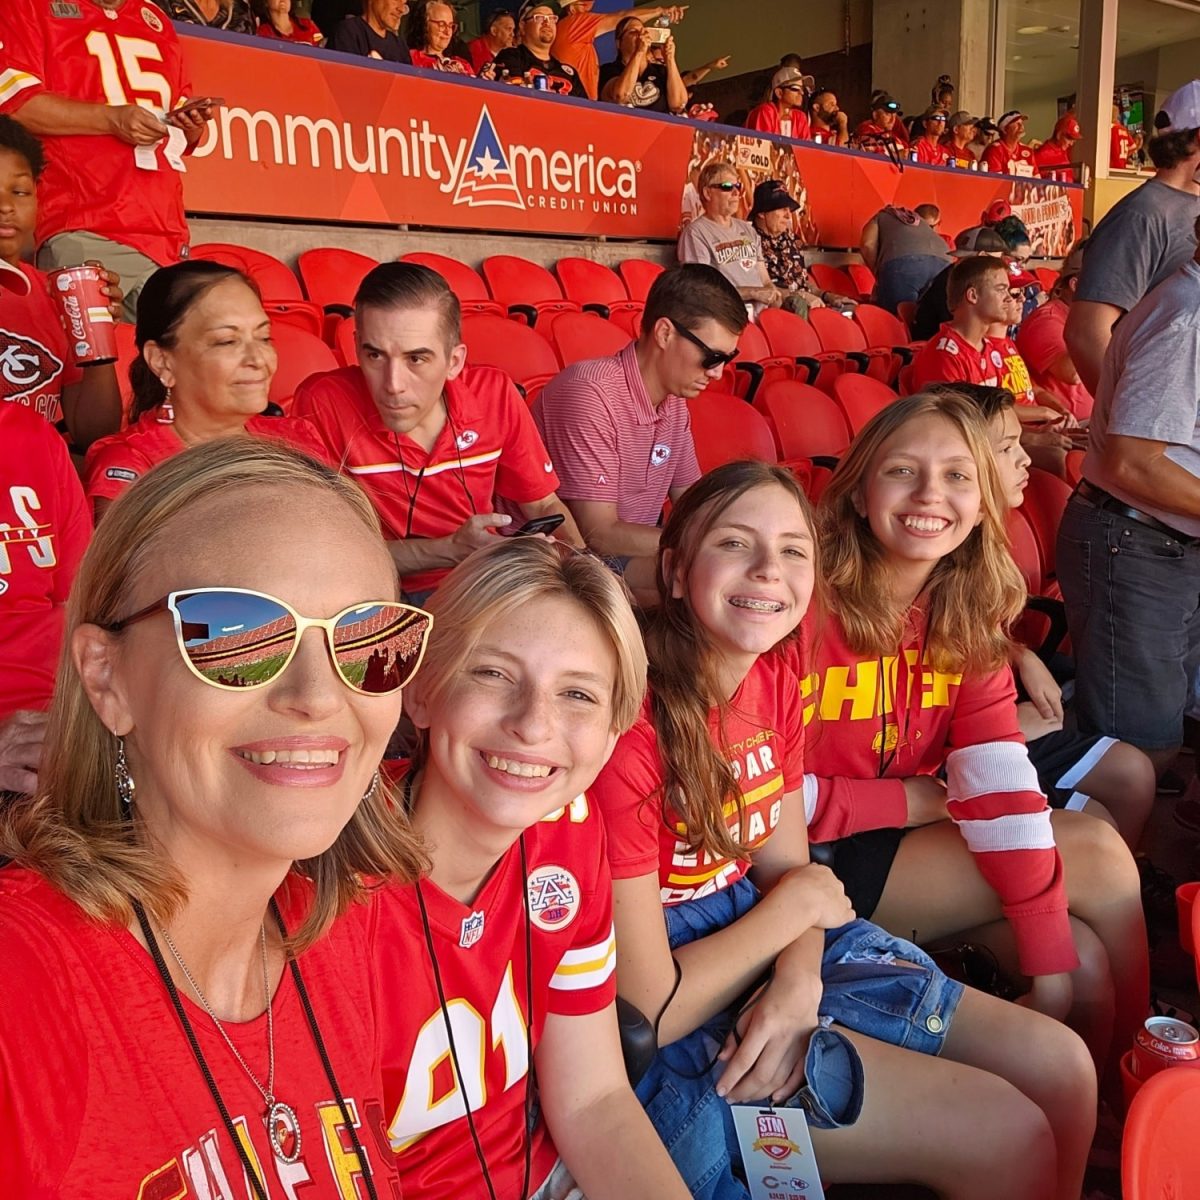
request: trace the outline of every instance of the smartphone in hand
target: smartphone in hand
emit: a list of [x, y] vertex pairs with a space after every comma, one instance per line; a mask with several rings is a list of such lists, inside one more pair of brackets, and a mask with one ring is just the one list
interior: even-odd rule
[[550, 534], [561, 526], [565, 519], [563, 514], [559, 513], [533, 518], [515, 529], [511, 526], [503, 531], [506, 536], [518, 537], [539, 534]]

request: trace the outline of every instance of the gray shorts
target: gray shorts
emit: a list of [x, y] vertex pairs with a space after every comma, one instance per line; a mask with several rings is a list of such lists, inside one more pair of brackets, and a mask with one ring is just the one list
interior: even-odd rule
[[144, 282], [160, 267], [158, 263], [131, 247], [86, 231], [70, 231], [53, 236], [38, 249], [35, 263], [43, 272], [81, 265], [90, 260], [100, 261], [106, 268], [120, 275], [120, 285], [124, 293], [124, 311], [126, 320], [135, 324], [137, 299]]
[[1190, 684], [1200, 663], [1200, 543], [1186, 542], [1120, 514], [1103, 510], [1074, 494], [1065, 509], [1057, 542], [1057, 575], [1066, 603], [1069, 628], [1077, 665], [1074, 704], [1081, 732], [1108, 735], [1147, 750], [1171, 749], [1181, 744], [1184, 711], [1190, 700]]

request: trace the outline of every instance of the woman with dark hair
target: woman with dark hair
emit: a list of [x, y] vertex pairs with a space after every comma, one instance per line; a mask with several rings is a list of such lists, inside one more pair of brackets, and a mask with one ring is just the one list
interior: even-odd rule
[[159, 269], [146, 281], [139, 299], [135, 339], [140, 354], [129, 369], [133, 395], [128, 427], [95, 443], [85, 462], [85, 490], [99, 519], [110, 502], [140, 474], [192, 444], [243, 432], [285, 440], [323, 460], [327, 455], [318, 436], [306, 421], [284, 417], [267, 396], [278, 363], [269, 320], [253, 282], [234, 268], [205, 260], [184, 261]]
[[600, 98], [605, 101], [648, 111], [681, 114], [686, 107], [688, 95], [676, 62], [676, 49], [673, 37], [668, 37], [665, 42], [653, 43], [649, 30], [638, 16], [627, 16], [617, 26], [615, 32], [617, 55], [613, 60], [600, 68]]
[[256, 0], [254, 10], [259, 22], [257, 32], [259, 36], [287, 41], [300, 45], [319, 47], [324, 45], [325, 40], [318, 27], [309, 19], [292, 13], [292, 0]]
[[[405, 29], [405, 38], [409, 46], [413, 66], [449, 73], [472, 76], [477, 73], [468, 59], [446, 53], [458, 28], [454, 6], [444, 0], [414, 0], [410, 8]], [[481, 70], [484, 77], [492, 77], [487, 71]]]

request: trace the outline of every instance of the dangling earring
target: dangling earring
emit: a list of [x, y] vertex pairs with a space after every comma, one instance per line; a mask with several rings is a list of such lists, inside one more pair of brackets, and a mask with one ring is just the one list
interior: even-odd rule
[[374, 799], [379, 789], [381, 781], [380, 773], [377, 768], [374, 773], [370, 784], [367, 790], [362, 797], [362, 803], [368, 803]]
[[123, 739], [118, 738], [118, 746], [116, 760], [114, 767], [114, 780], [118, 796], [123, 806], [127, 809], [132, 807], [135, 797], [136, 785], [129, 771]]
[[171, 402], [172, 392], [172, 388], [168, 386], [166, 389], [164, 398], [157, 411], [156, 420], [158, 424], [173, 424], [175, 420], [173, 406]]

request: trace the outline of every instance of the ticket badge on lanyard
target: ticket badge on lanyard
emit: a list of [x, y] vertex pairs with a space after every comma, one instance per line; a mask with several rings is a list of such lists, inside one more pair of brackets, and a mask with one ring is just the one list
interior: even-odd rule
[[752, 1200], [824, 1200], [824, 1195], [803, 1110], [798, 1108], [766, 1109], [745, 1105], [731, 1106], [746, 1177]]

